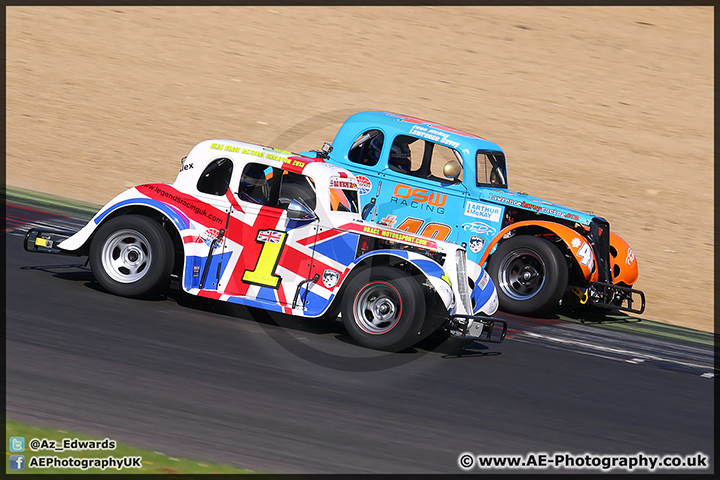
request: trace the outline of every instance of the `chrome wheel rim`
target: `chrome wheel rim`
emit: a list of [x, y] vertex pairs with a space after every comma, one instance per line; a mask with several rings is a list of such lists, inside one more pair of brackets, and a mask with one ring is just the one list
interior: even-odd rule
[[115, 232], [106, 240], [102, 248], [101, 256], [102, 266], [107, 275], [116, 282], [127, 284], [137, 282], [147, 274], [152, 258], [150, 244], [146, 237], [137, 231], [130, 229], [123, 229]]
[[402, 312], [402, 302], [396, 289], [390, 284], [383, 282], [373, 282], [363, 288], [356, 297], [354, 308], [355, 320], [359, 327], [368, 333], [375, 334], [383, 334], [388, 332], [397, 324]]
[[498, 282], [499, 287], [503, 293], [512, 299], [517, 300], [527, 300], [538, 294], [544, 286], [546, 274], [546, 265], [542, 257], [536, 251], [526, 248], [519, 248], [511, 252], [503, 258], [500, 267]]

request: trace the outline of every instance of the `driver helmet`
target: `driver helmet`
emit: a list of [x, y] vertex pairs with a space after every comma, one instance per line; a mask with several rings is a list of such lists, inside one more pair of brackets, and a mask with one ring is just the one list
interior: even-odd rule
[[407, 141], [399, 138], [395, 140], [392, 146], [390, 154], [389, 163], [390, 168], [403, 173], [409, 173], [411, 166], [411, 151]]
[[268, 198], [268, 184], [264, 172], [265, 166], [257, 164], [252, 164], [247, 166], [244, 170], [240, 180], [240, 194], [242, 199], [248, 201], [255, 203], [265, 203]]
[[382, 148], [383, 140], [383, 134], [378, 134], [372, 138], [368, 147], [368, 156], [371, 160], [373, 165], [377, 163], [379, 159]]
[[[411, 162], [411, 153], [407, 140], [396, 139], [391, 148], [389, 162], [389, 166], [394, 170], [406, 173], [410, 172]], [[379, 159], [382, 148], [383, 140], [382, 135], [376, 135], [371, 141], [368, 148], [368, 155], [375, 164]]]

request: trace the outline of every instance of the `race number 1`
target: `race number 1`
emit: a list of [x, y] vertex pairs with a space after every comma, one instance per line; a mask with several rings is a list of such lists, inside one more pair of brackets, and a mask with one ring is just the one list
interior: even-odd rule
[[242, 278], [244, 282], [256, 284], [269, 287], [274, 289], [278, 288], [281, 277], [275, 273], [279, 260], [280, 255], [288, 233], [274, 230], [259, 231], [256, 241], [263, 244], [256, 266], [254, 270], [245, 270]]

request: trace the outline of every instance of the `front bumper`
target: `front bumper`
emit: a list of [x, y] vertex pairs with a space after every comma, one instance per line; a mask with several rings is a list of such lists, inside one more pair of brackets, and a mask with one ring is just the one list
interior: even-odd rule
[[[501, 343], [505, 338], [507, 331], [507, 321], [485, 316], [461, 315], [452, 315], [447, 322], [445, 327], [452, 336], [457, 337], [467, 338], [494, 343]], [[495, 328], [496, 326], [501, 327], [499, 334]]]
[[57, 245], [63, 241], [76, 233], [75, 232], [52, 230], [43, 230], [32, 228], [25, 235], [23, 246], [25, 251], [39, 253], [43, 253], [58, 254], [74, 256], [82, 256], [79, 254], [58, 248]]
[[[627, 287], [600, 282], [590, 282], [588, 289], [588, 299], [594, 305], [606, 308], [610, 308], [640, 314], [644, 313], [645, 305], [645, 297], [642, 291]], [[632, 307], [635, 302], [641, 303], [639, 308]]]

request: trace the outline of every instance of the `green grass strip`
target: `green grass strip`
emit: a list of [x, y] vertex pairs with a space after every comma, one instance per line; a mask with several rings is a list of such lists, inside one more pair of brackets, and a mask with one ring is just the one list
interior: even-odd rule
[[[94, 440], [102, 441], [106, 437], [91, 436], [60, 430], [41, 428], [6, 419], [6, 474], [99, 474], [222, 474], [247, 474], [253, 472], [231, 466], [184, 458], [175, 458], [159, 452], [154, 452], [117, 443], [114, 449], [108, 450], [59, 451], [43, 449], [34, 452], [29, 447], [33, 439], [44, 440], [55, 440], [60, 445], [63, 439]], [[35, 462], [39, 462], [40, 457], [49, 457], [81, 459], [106, 458], [111, 456], [116, 459], [127, 457], [141, 457], [141, 468], [89, 468], [85, 470], [78, 468], [31, 468], [32, 457], [37, 457]], [[24, 455], [24, 470], [10, 470], [10, 455]], [[10, 437], [24, 437], [24, 452], [10, 451]], [[110, 434], [108, 440], [114, 440]]]
[[14, 187], [6, 186], [6, 204], [22, 205], [39, 209], [52, 213], [68, 216], [85, 220], [89, 220], [99, 211], [102, 206], [90, 203], [67, 199], [52, 195]]
[[672, 325], [637, 317], [627, 316], [623, 314], [607, 314], [601, 318], [596, 318], [583, 322], [577, 319], [563, 315], [558, 315], [559, 319], [573, 323], [619, 331], [646, 336], [662, 337], [682, 341], [704, 347], [712, 348], [715, 343], [715, 334], [710, 332], [706, 332], [679, 326]]

